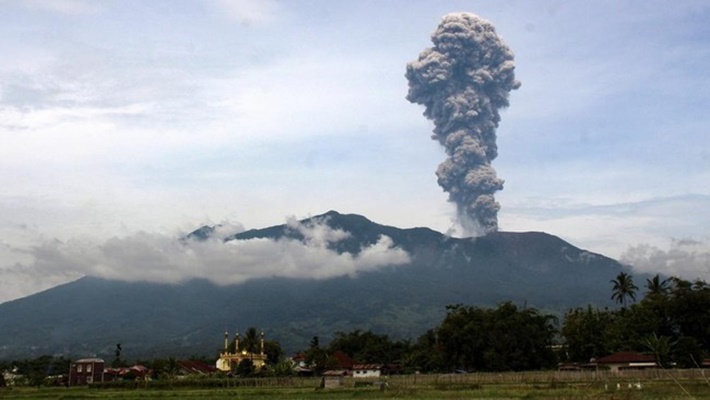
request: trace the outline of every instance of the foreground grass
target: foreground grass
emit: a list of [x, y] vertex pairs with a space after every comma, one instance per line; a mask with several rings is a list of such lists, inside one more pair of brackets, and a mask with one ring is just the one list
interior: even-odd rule
[[288, 387], [257, 387], [198, 389], [183, 388], [179, 389], [101, 389], [81, 387], [67, 388], [14, 388], [0, 391], [0, 399], [175, 399], [316, 399], [320, 400], [341, 399], [541, 399], [600, 399], [604, 400], [679, 399], [710, 399], [710, 384], [705, 380], [680, 381], [669, 379], [657, 379], [643, 382], [640, 389], [627, 380], [610, 381], [527, 383], [488, 383], [484, 384], [452, 382], [420, 385], [398, 385], [395, 379], [383, 391], [377, 386], [356, 387], [348, 386], [336, 389], [317, 389], [313, 387], [292, 388]]
[[78, 388], [16, 389], [0, 392], [0, 398], [5, 399], [158, 399], [162, 398], [181, 399], [195, 398], [208, 399], [383, 399], [607, 399], [611, 400], [622, 399], [710, 399], [710, 387], [694, 384], [681, 389], [671, 385], [657, 385], [639, 390], [606, 390], [595, 388], [574, 387], [558, 388], [512, 387], [505, 385], [469, 389], [457, 388], [442, 390], [430, 388], [390, 388], [384, 392], [369, 388], [350, 388], [318, 391], [313, 389], [292, 389], [284, 388], [258, 389], [162, 390], [105, 390], [100, 391]]

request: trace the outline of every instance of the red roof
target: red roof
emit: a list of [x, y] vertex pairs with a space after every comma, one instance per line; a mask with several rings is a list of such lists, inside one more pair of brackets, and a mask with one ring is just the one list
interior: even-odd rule
[[382, 364], [357, 364], [352, 366], [353, 371], [354, 370], [380, 370], [384, 367], [383, 366]]
[[128, 376], [145, 377], [151, 373], [150, 369], [142, 365], [138, 365], [138, 364], [130, 367], [108, 368], [104, 370], [104, 374], [109, 375], [125, 377]]
[[207, 374], [213, 373], [217, 371], [217, 368], [211, 365], [206, 364], [203, 362], [195, 360], [178, 360], [176, 362], [181, 369], [188, 373]]
[[618, 364], [648, 362], [655, 362], [656, 360], [655, 356], [651, 355], [640, 354], [638, 353], [628, 351], [626, 352], [619, 352], [597, 359], [596, 362], [598, 364]]
[[331, 357], [336, 359], [339, 363], [339, 367], [347, 369], [351, 369], [355, 362], [349, 355], [344, 352], [340, 350], [336, 350], [331, 356]]
[[346, 370], [328, 370], [323, 373], [324, 376], [346, 376], [348, 375], [348, 371]]

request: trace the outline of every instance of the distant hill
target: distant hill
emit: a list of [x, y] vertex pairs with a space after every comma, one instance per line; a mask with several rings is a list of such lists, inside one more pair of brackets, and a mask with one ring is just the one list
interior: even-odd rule
[[[317, 334], [324, 344], [336, 331], [371, 330], [398, 338], [415, 338], [441, 321], [447, 304], [492, 306], [507, 300], [560, 314], [570, 308], [589, 304], [610, 305], [610, 280], [628, 268], [609, 258], [579, 249], [555, 236], [540, 232], [496, 232], [483, 237], [462, 239], [452, 238], [427, 228], [401, 229], [375, 223], [362, 216], [330, 212], [300, 222], [326, 221], [329, 227], [349, 232], [350, 236], [331, 245], [335, 251], [356, 253], [365, 245], [376, 243], [381, 234], [390, 237], [395, 245], [411, 254], [411, 263], [326, 280], [273, 278], [255, 280], [232, 286], [217, 286], [205, 280], [194, 280], [179, 285], [114, 281], [88, 277], [21, 299], [0, 304], [0, 359], [24, 358], [44, 354], [62, 354], [72, 356], [98, 355], [111, 360], [116, 343], [122, 343], [125, 358], [164, 356], [216, 355], [223, 342], [223, 332], [254, 326], [264, 330], [268, 338], [278, 340], [287, 352], [306, 348], [311, 338]], [[226, 240], [243, 240], [255, 238], [303, 238], [285, 224], [231, 235]], [[207, 239], [213, 232], [213, 227], [203, 227], [190, 234], [193, 240]]]

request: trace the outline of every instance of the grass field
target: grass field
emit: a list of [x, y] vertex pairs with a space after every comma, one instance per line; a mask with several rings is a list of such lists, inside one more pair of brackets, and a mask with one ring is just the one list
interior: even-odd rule
[[255, 380], [248, 386], [202, 389], [185, 388], [165, 389], [154, 389], [149, 385], [128, 389], [75, 387], [71, 388], [16, 388], [0, 390], [0, 399], [187, 399], [191, 398], [210, 399], [440, 399], [604, 399], [612, 400], [661, 399], [710, 399], [710, 381], [702, 374], [632, 374], [563, 374], [551, 373], [540, 373], [396, 376], [388, 378], [386, 388], [378, 383], [371, 385], [357, 387], [352, 379], [346, 380], [342, 387], [334, 389], [317, 389], [320, 380], [314, 378], [293, 380], [291, 385], [275, 384], [268, 380]]

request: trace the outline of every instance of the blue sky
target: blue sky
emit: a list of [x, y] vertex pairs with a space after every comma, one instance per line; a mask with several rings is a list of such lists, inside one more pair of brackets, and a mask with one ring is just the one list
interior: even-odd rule
[[427, 226], [443, 232], [450, 228], [454, 210], [433, 174], [446, 155], [431, 137], [432, 123], [422, 116], [422, 107], [406, 102], [405, 65], [431, 44], [429, 37], [445, 13], [467, 11], [488, 19], [515, 54], [516, 76], [523, 86], [512, 94], [498, 131], [499, 156], [493, 163], [506, 188], [495, 196], [501, 204], [499, 220], [501, 230], [549, 232], [589, 250], [634, 263], [638, 269], [710, 279], [710, 112], [710, 5], [704, 1], [599, 1], [595, 2], [527, 1], [226, 1], [166, 1], [0, 0], [0, 46], [5, 62], [0, 65], [0, 281], [0, 301], [13, 299], [102, 268], [89, 267], [69, 271], [40, 250], [57, 243], [80, 243], [87, 248], [142, 235], [171, 238], [207, 223], [230, 223], [247, 229], [284, 223], [289, 216], [300, 218], [335, 210], [362, 214], [377, 222], [402, 227]]

